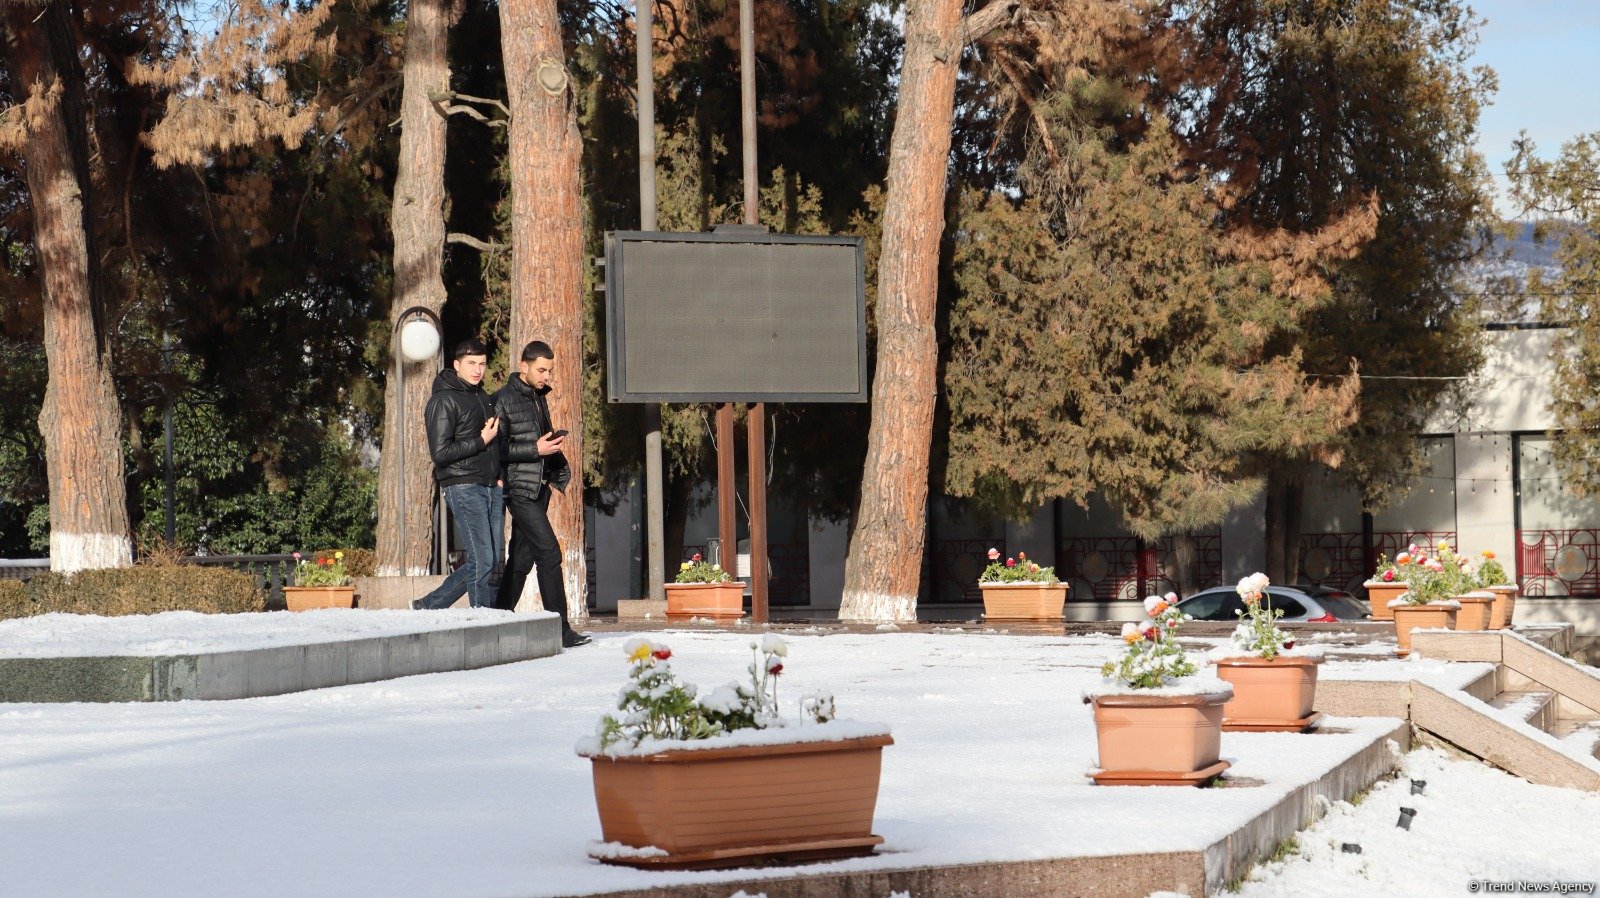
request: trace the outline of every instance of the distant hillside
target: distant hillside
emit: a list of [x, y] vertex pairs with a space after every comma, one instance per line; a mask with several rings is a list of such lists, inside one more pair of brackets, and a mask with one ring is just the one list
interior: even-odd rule
[[1498, 236], [1484, 256], [1469, 266], [1463, 277], [1466, 290], [1484, 294], [1486, 316], [1492, 321], [1513, 322], [1529, 322], [1539, 320], [1539, 297], [1518, 298], [1515, 293], [1525, 288], [1531, 273], [1539, 269], [1546, 279], [1553, 278], [1560, 270], [1554, 258], [1559, 242], [1559, 233], [1550, 233], [1542, 243], [1534, 238], [1534, 224], [1530, 222], [1515, 222], [1515, 231], [1509, 238]]

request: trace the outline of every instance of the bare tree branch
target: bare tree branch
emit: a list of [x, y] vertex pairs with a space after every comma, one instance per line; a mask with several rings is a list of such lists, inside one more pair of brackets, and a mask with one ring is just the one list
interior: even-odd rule
[[449, 232], [446, 237], [446, 242], [468, 245], [483, 252], [501, 252], [510, 249], [509, 244], [503, 243], [487, 242], [466, 234], [457, 232]]
[[964, 17], [961, 26], [961, 33], [968, 44], [983, 38], [995, 30], [1012, 22], [1017, 13], [1024, 9], [1019, 0], [995, 0], [982, 8]]

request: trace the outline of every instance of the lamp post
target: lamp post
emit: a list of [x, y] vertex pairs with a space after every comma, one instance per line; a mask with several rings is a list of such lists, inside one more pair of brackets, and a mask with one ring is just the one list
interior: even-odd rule
[[[406, 361], [417, 363], [425, 362], [437, 356], [442, 344], [440, 322], [437, 314], [425, 306], [414, 306], [407, 309], [398, 317], [393, 337], [394, 368], [397, 386], [396, 395], [399, 403], [397, 419], [399, 433], [392, 436], [398, 450], [397, 469], [397, 516], [399, 528], [400, 563], [402, 572], [408, 573], [411, 569], [408, 563], [406, 484], [407, 474], [405, 449], [407, 434], [406, 414], [408, 405], [404, 387], [404, 371]], [[445, 538], [442, 522], [439, 528], [440, 539]], [[445, 563], [441, 552], [441, 567]]]

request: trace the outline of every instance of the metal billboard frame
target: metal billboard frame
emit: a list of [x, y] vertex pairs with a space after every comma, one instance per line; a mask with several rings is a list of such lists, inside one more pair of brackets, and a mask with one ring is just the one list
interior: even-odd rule
[[[870, 387], [867, 366], [864, 237], [854, 236], [772, 234], [746, 226], [737, 226], [725, 231], [708, 233], [696, 232], [612, 231], [605, 234], [605, 258], [607, 401], [613, 403], [762, 403], [864, 403], [870, 400]], [[857, 362], [860, 375], [858, 391], [854, 393], [762, 392], [651, 392], [631, 391], [621, 388], [626, 383], [624, 295], [621, 248], [625, 242], [639, 242], [854, 246], [856, 253], [856, 280]]]

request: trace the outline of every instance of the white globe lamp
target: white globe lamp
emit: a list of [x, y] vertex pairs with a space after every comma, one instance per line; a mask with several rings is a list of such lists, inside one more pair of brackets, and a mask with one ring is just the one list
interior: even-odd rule
[[401, 353], [410, 362], [422, 362], [433, 358], [438, 352], [441, 340], [439, 332], [432, 322], [422, 317], [408, 322], [401, 328], [400, 341]]

